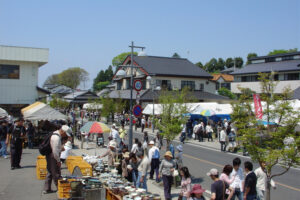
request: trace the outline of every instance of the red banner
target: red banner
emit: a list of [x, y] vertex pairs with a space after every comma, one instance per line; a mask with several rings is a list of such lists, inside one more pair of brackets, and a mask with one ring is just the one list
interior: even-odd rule
[[263, 115], [262, 105], [261, 104], [261, 100], [259, 94], [253, 94], [254, 103], [256, 118], [258, 119], [262, 119]]

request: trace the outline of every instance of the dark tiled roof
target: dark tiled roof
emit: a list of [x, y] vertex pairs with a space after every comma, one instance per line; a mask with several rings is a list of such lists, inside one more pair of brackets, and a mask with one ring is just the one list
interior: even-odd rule
[[[199, 101], [204, 100], [212, 100], [216, 101], [221, 100], [230, 100], [228, 99], [230, 98], [219, 95], [217, 95], [212, 93], [201, 91], [192, 91], [194, 92], [190, 92], [189, 95]], [[161, 91], [156, 91], [148, 90], [146, 93], [141, 96], [141, 100], [146, 101], [152, 101], [154, 97], [154, 99], [158, 99], [159, 95], [163, 92]], [[171, 93], [173, 92], [174, 94], [174, 91], [168, 91]]]
[[268, 72], [275, 71], [273, 72], [290, 71], [300, 71], [300, 66], [299, 68], [300, 62], [300, 60], [289, 60], [287, 61], [272, 62], [264, 63], [250, 64], [245, 66], [244, 68], [237, 70], [231, 73], [231, 75], [246, 74], [256, 74], [259, 72]]
[[36, 87], [38, 91], [45, 92], [43, 93], [50, 94], [51, 92], [49, 90], [42, 88], [38, 86]]
[[267, 58], [274, 58], [288, 56], [300, 55], [300, 54], [299, 50], [298, 52], [286, 53], [279, 54], [268, 56], [263, 56], [253, 57], [249, 59], [250, 61], [255, 60], [259, 60]]
[[222, 74], [226, 74], [230, 73], [234, 71], [234, 67], [230, 67], [232, 68], [227, 68], [221, 71]]
[[160, 57], [154, 56], [134, 56], [134, 61], [148, 73], [150, 74], [168, 76], [177, 76], [192, 77], [196, 77], [213, 78], [210, 74], [199, 67], [190, 62], [189, 60], [181, 58]]
[[299, 99], [300, 101], [300, 87], [298, 87], [298, 88], [294, 90], [293, 94], [292, 99]]
[[86, 99], [93, 98], [91, 99], [99, 98], [96, 94], [90, 91], [77, 91], [73, 93], [71, 93], [63, 97], [65, 99], [71, 100], [76, 99]]

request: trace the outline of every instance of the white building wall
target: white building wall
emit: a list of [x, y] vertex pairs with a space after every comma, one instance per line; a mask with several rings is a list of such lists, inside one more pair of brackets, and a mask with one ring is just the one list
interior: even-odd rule
[[0, 79], [0, 104], [30, 104], [34, 102], [38, 97], [38, 93], [36, 87], [38, 84], [38, 71], [39, 65], [38, 63], [22, 62], [4, 61], [0, 61], [0, 65], [1, 64], [20, 65], [19, 79]]
[[[237, 87], [248, 88], [258, 93], [261, 93], [261, 86], [260, 82], [232, 82], [231, 85], [231, 92], [236, 93], [240, 93], [240, 91]], [[294, 80], [290, 81], [280, 81], [276, 87], [275, 89], [275, 93], [282, 93], [283, 89], [288, 87], [292, 90], [294, 90], [300, 87], [300, 80]]]

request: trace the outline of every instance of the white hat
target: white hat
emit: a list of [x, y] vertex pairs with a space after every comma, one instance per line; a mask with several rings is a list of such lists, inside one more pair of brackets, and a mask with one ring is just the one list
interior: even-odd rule
[[112, 141], [109, 142], [109, 147], [111, 147], [116, 148], [117, 146], [116, 142], [112, 140]]
[[218, 175], [218, 170], [214, 168], [212, 168], [207, 174], [207, 176], [216, 175]]
[[71, 137], [71, 133], [72, 131], [69, 126], [65, 125], [64, 124], [61, 128], [63, 132], [64, 131], [67, 135], [69, 137]]
[[233, 127], [231, 130], [233, 133], [235, 131]]
[[152, 139], [149, 143], [149, 145], [154, 145], [155, 144], [153, 140]]
[[183, 150], [183, 149], [182, 145], [179, 145], [175, 148], [177, 148], [177, 150], [182, 152]]

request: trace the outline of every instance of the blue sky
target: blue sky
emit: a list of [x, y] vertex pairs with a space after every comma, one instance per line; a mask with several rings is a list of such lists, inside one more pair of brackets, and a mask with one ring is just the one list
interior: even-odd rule
[[0, 44], [7, 45], [50, 48], [49, 63], [40, 68], [39, 79], [39, 84], [42, 85], [46, 78], [53, 73], [58, 73], [67, 68], [77, 66], [86, 69], [90, 75], [90, 80], [86, 86], [91, 86], [96, 74], [102, 69], [106, 69], [111, 63], [112, 58], [122, 52], [129, 51], [128, 45], [133, 41], [136, 45], [145, 46], [148, 55], [165, 56], [170, 56], [175, 52], [193, 62], [207, 62], [211, 57], [222, 58], [241, 56], [245, 59], [249, 52], [255, 52], [259, 55], [266, 55], [270, 50], [279, 49], [300, 48], [300, 3], [296, 0], [186, 0], [179, 1], [175, 0], [153, 0], [149, 1], [137, 0], [63, 0], [42, 1], [38, 0], [0, 0]]

